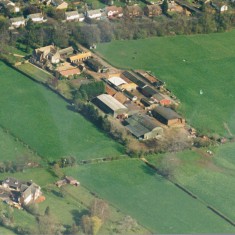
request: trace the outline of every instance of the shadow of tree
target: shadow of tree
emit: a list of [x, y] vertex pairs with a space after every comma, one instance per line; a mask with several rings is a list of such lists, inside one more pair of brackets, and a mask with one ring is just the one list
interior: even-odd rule
[[73, 215], [73, 220], [75, 221], [76, 225], [80, 225], [80, 222], [83, 215], [87, 215], [89, 214], [89, 210], [85, 209], [84, 209], [81, 211], [75, 209], [71, 211], [72, 217]]

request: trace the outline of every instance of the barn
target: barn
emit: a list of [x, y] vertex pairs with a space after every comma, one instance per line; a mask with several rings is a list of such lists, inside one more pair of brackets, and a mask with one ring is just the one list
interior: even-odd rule
[[185, 119], [183, 118], [177, 113], [171, 109], [166, 107], [160, 106], [158, 106], [152, 110], [152, 115], [159, 121], [166, 125], [171, 126], [184, 126], [185, 124]]
[[159, 126], [154, 119], [150, 117], [145, 114], [141, 114], [139, 113], [133, 115], [127, 119], [125, 121], [126, 127], [136, 138], [140, 139], [144, 139], [144, 140], [158, 137], [162, 135], [163, 131], [162, 127]]
[[104, 112], [108, 114], [110, 114], [114, 116], [115, 117], [117, 117], [121, 115], [126, 115], [128, 111], [127, 107], [125, 106], [113, 97], [107, 94], [102, 94], [98, 96], [92, 102]]

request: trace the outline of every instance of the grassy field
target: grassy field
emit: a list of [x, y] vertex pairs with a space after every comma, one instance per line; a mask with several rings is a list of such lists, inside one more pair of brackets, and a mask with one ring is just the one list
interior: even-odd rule
[[42, 82], [46, 82], [47, 80], [52, 78], [53, 76], [50, 74], [44, 71], [29, 63], [24, 63], [26, 64], [23, 64], [19, 66], [18, 65], [18, 69], [19, 69], [26, 73], [27, 74], [28, 74], [37, 80]]
[[228, 233], [235, 232], [235, 228], [207, 209], [205, 205], [192, 198], [172, 184], [159, 176], [139, 160], [121, 160], [115, 162], [85, 165], [75, 168], [67, 169], [67, 173], [79, 179], [81, 185], [85, 185], [92, 191], [96, 193], [101, 197], [108, 201], [125, 213], [130, 215], [137, 220], [140, 224], [144, 225], [150, 230], [155, 233]]
[[[181, 101], [181, 112], [186, 116], [187, 121], [204, 133], [218, 133], [222, 135], [230, 135], [229, 130], [233, 135], [235, 132], [235, 125], [234, 121], [235, 113], [235, 105], [234, 92], [235, 80], [233, 79], [235, 71], [234, 61], [235, 57], [235, 44], [233, 43], [235, 35], [235, 31], [227, 33], [202, 35], [165, 37], [153, 38], [131, 41], [114, 41], [110, 43], [102, 44], [98, 44], [97, 51], [114, 65], [124, 68], [146, 69], [152, 72], [161, 79], [165, 81], [167, 85], [177, 96]], [[200, 90], [204, 92], [200, 96]], [[229, 128], [224, 128], [225, 124]]]
[[235, 221], [235, 212], [233, 206], [235, 202], [234, 193], [235, 195], [235, 163], [234, 159], [235, 145], [233, 142], [232, 144], [228, 144], [212, 150], [214, 153], [213, 157], [206, 156], [206, 150], [187, 151], [176, 154], [169, 154], [159, 156], [151, 157], [149, 159], [154, 165], [159, 166], [162, 158], [166, 162], [167, 155], [168, 155], [168, 165], [171, 161], [175, 162], [174, 167], [173, 175], [176, 181], [194, 193], [208, 205], [211, 205], [228, 217], [233, 221]]
[[0, 124], [11, 131], [15, 135], [21, 139], [44, 157], [50, 160], [69, 155], [75, 156], [78, 159], [88, 159], [109, 156], [115, 156], [123, 154], [123, 147], [109, 138], [103, 133], [96, 129], [94, 125], [89, 122], [79, 114], [68, 110], [68, 104], [55, 94], [40, 85], [36, 84], [26, 77], [2, 63], [0, 63], [0, 71], [1, 69], [0, 79], [1, 85], [0, 90], [1, 94], [0, 111]]
[[0, 161], [10, 161], [25, 158], [23, 157], [27, 157], [33, 160], [34, 159], [38, 159], [34, 154], [21, 143], [20, 142], [15, 140], [9, 133], [7, 133], [0, 128]]

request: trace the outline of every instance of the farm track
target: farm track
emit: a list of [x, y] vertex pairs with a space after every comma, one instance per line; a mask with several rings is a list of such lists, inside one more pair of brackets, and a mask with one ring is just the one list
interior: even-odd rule
[[234, 221], [230, 218], [224, 214], [216, 208], [215, 208], [189, 190], [183, 186], [179, 183], [175, 182], [172, 180], [167, 178], [161, 174], [160, 173], [157, 167], [156, 168], [153, 164], [149, 163], [147, 159], [143, 158], [139, 159], [144, 162], [147, 166], [154, 170], [157, 174], [163, 177], [167, 180], [169, 181], [189, 196], [196, 200], [197, 200], [202, 204], [209, 210], [218, 216], [222, 219], [224, 220], [228, 223], [235, 227], [235, 221]]

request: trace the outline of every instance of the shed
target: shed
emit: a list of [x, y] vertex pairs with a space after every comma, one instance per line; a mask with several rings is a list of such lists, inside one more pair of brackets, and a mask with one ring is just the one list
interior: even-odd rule
[[127, 123], [126, 127], [136, 138], [141, 139], [149, 139], [159, 137], [163, 132], [163, 131], [162, 127], [159, 126], [154, 119], [150, 117], [145, 114], [142, 114], [138, 113], [140, 114], [135, 114], [125, 120], [126, 125]]
[[123, 104], [118, 101], [113, 97], [107, 94], [102, 94], [98, 96], [93, 100], [93, 103], [103, 111], [103, 112], [111, 114], [115, 117], [119, 116], [120, 115], [126, 114], [128, 111], [127, 107], [123, 105]]
[[183, 118], [177, 113], [171, 109], [166, 107], [160, 106], [158, 106], [152, 110], [152, 115], [158, 120], [164, 124], [170, 126], [184, 126], [185, 124], [185, 119]]

